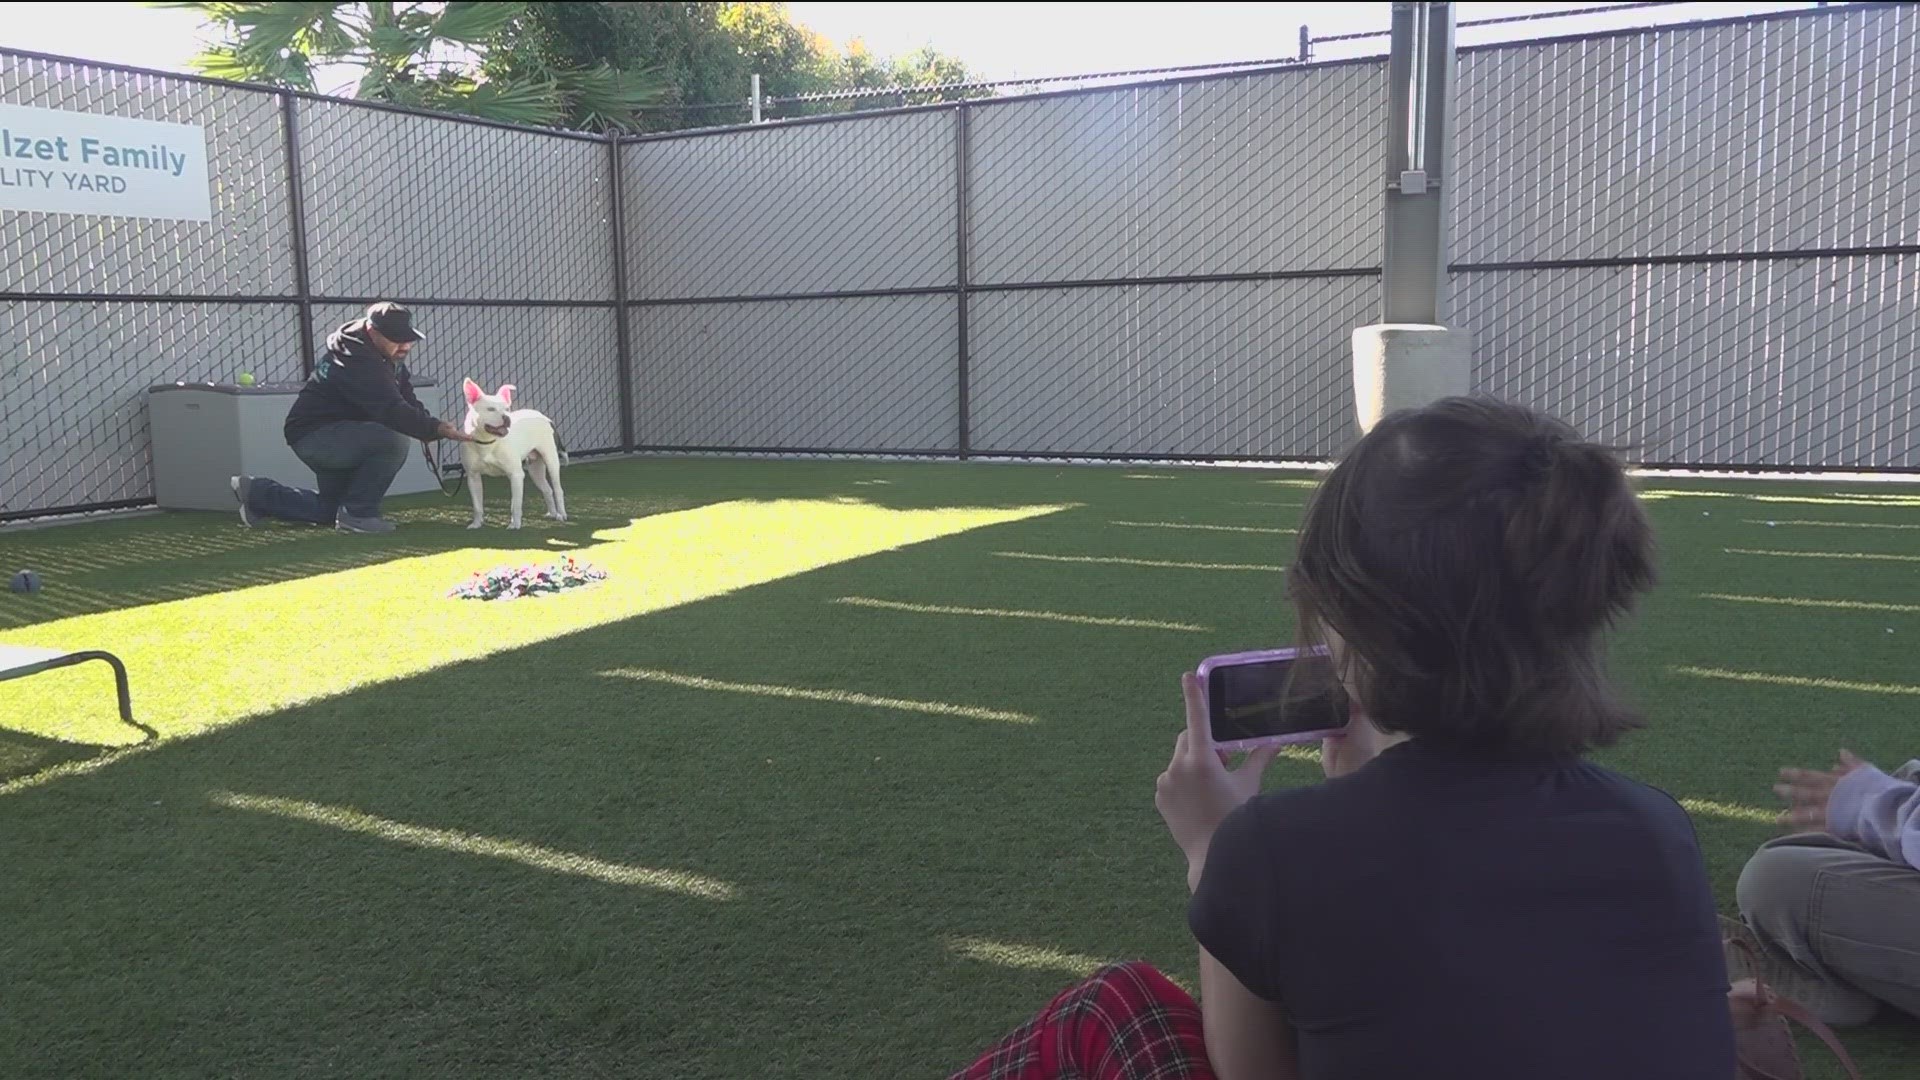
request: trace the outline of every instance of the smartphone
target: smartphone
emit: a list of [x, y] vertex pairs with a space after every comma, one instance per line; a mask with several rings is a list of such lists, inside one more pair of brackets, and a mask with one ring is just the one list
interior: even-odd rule
[[1220, 655], [1201, 662], [1198, 671], [1213, 741], [1219, 748], [1232, 750], [1317, 741], [1343, 733], [1350, 719], [1350, 706], [1325, 649], [1286, 649]]

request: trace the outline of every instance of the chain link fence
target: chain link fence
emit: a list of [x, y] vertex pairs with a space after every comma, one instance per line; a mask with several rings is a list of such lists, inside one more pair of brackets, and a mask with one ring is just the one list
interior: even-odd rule
[[[295, 104], [316, 339], [356, 317], [375, 299], [400, 299], [412, 306], [427, 340], [410, 363], [415, 373], [454, 389], [467, 377], [492, 390], [505, 382], [516, 385], [515, 405], [548, 413], [575, 454], [617, 450], [625, 445], [618, 394], [620, 360], [614, 299], [613, 157], [604, 139], [467, 123], [340, 102], [302, 99]], [[457, 421], [464, 406], [450, 388], [450, 418]]]
[[312, 292], [320, 297], [392, 297], [463, 302], [609, 302], [613, 297], [611, 157], [604, 141], [474, 124], [331, 101], [298, 101], [301, 169]]
[[274, 93], [108, 69], [48, 59], [0, 54], [0, 103], [202, 126], [206, 135], [212, 215], [208, 223], [0, 211], [0, 292], [64, 296], [291, 296], [295, 291], [287, 169], [280, 97]]
[[[1337, 454], [1354, 436], [1348, 330], [1377, 318], [1384, 65], [1374, 60], [1319, 64], [953, 105], [945, 109], [643, 138], [623, 151], [634, 189], [659, 202], [629, 209], [630, 296], [639, 343], [634, 426], [647, 446], [802, 452], [862, 450], [1066, 457], [1316, 459]], [[1920, 10], [1873, 4], [1464, 50], [1459, 70], [1452, 321], [1476, 333], [1477, 389], [1547, 408], [1651, 464], [1738, 468], [1920, 469], [1913, 373], [1920, 194], [1902, 180], [1914, 158]], [[920, 328], [944, 310], [956, 336], [898, 336], [869, 316], [870, 339], [843, 313], [917, 299]], [[949, 419], [925, 409], [958, 398]]]
[[1920, 467], [1920, 407], [1913, 360], [1920, 338], [1920, 192], [1906, 179], [1920, 155], [1920, 10], [1911, 5], [1861, 5], [1787, 17], [1469, 51], [1459, 61], [1453, 316], [1476, 335], [1476, 382], [1486, 392], [1547, 409], [1651, 465], [1910, 470]]
[[968, 241], [972, 447], [981, 453], [1190, 458], [1319, 458], [1340, 451], [1353, 420], [1346, 334], [1367, 319], [1380, 253], [1376, 175], [1384, 119], [1383, 64], [1366, 61], [970, 106]]
[[298, 321], [291, 305], [72, 300], [10, 300], [0, 304], [0, 401], [6, 401], [8, 421], [0, 427], [0, 506], [9, 517], [98, 504], [135, 504], [152, 498], [145, 390], [161, 383], [232, 381], [236, 363], [248, 363], [262, 382], [293, 382], [301, 378]]
[[[0, 519], [151, 501], [143, 391], [164, 381], [297, 380], [327, 332], [375, 298], [415, 304], [430, 336], [414, 367], [444, 382], [516, 383], [520, 401], [553, 415], [575, 453], [626, 449], [1203, 459], [1326, 459], [1354, 437], [1349, 329], [1378, 317], [1384, 69], [1380, 59], [1284, 64], [1166, 80], [618, 140], [516, 128], [0, 50], [0, 102], [194, 124], [206, 129], [214, 220], [201, 223], [0, 212], [0, 392], [13, 419], [0, 433]], [[1920, 9], [1861, 3], [1794, 14], [1472, 48], [1459, 61], [1452, 321], [1475, 333], [1478, 388], [1547, 409], [1653, 463], [1738, 468], [1920, 468], [1913, 357], [1920, 340], [1920, 196], [1909, 183], [1920, 94]]]
[[630, 305], [635, 347], [634, 432], [647, 448], [1195, 458], [1317, 457], [1338, 451], [1352, 423], [1345, 335], [1367, 312], [1380, 256], [1375, 187], [1383, 64], [1375, 62], [1293, 68], [766, 127], [647, 137], [626, 144]]
[[264, 383], [299, 382], [328, 333], [380, 298], [414, 304], [431, 341], [414, 354], [415, 373], [455, 385], [463, 377], [519, 386], [518, 402], [552, 414], [574, 453], [618, 450], [629, 444], [622, 401], [614, 152], [603, 138], [510, 128], [182, 77], [0, 51], [0, 103], [191, 124], [205, 129], [213, 218], [207, 223], [0, 211], [0, 392], [16, 419], [0, 431], [0, 519], [150, 503], [153, 491], [144, 398], [151, 385], [179, 382], [230, 382], [246, 371]]

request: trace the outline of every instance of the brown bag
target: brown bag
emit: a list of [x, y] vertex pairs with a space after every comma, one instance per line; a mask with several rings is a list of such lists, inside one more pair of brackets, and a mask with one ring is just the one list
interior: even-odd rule
[[[1861, 1080], [1859, 1071], [1831, 1029], [1798, 1003], [1781, 996], [1757, 976], [1733, 983], [1728, 1000], [1735, 1034], [1737, 1057], [1734, 1080], [1803, 1080], [1804, 1074], [1788, 1020], [1796, 1021], [1815, 1034], [1834, 1053], [1852, 1080]], [[1729, 940], [1755, 960], [1750, 969], [1760, 970], [1751, 945], [1737, 938]]]

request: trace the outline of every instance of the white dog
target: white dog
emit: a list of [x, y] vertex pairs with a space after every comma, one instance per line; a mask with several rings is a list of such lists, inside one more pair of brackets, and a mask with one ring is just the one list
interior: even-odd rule
[[506, 476], [511, 491], [510, 529], [521, 529], [525, 477], [530, 474], [546, 502], [548, 518], [563, 522], [567, 518], [560, 474], [565, 455], [550, 419], [536, 410], [511, 410], [515, 385], [502, 385], [496, 394], [488, 395], [469, 378], [463, 387], [468, 406], [463, 430], [475, 440], [460, 443], [461, 458], [474, 512], [468, 529], [480, 529], [484, 523], [482, 476]]

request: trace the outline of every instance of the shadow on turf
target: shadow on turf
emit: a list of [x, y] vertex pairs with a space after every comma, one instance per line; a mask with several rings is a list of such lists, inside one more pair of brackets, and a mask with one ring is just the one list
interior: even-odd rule
[[[1100, 649], [1137, 671], [1139, 651], [1161, 652], [1165, 635], [1057, 623], [1003, 643], [979, 642], [974, 622], [859, 610], [832, 603], [862, 584], [898, 594], [952, 556], [941, 540], [889, 556], [890, 571], [849, 563], [313, 704], [0, 798], [0, 906], [9, 911], [9, 1019], [33, 1038], [0, 1039], [0, 1076], [58, 1072], [162, 1078], [212, 1071], [285, 1075], [823, 1076], [854, 1060], [861, 1075], [931, 1075], [960, 1062], [1061, 980], [1060, 972], [1007, 969], [953, 953], [951, 937], [1047, 943], [1082, 953], [1097, 935], [1119, 952], [1178, 964], [1183, 950], [1149, 947], [1160, 931], [1178, 936], [1178, 874], [1164, 874], [1166, 850], [1132, 840], [1152, 818], [1149, 784], [1165, 739], [1140, 755], [1112, 747], [1063, 769], [1034, 757], [1033, 728], [800, 699], [752, 700], [710, 689], [598, 677], [616, 665], [1006, 709], [1068, 648]], [[524, 856], [531, 849], [621, 867], [666, 867], [738, 888], [727, 902], [555, 872]], [[1076, 667], [1043, 718], [1057, 720], [1063, 703], [1101, 714], [1140, 694]], [[987, 681], [949, 658], [970, 641], [1005, 677]], [[1045, 881], [1019, 884], [995, 872], [1011, 864], [1045, 868]], [[878, 1016], [869, 1039], [847, 1048], [853, 1018]], [[302, 814], [248, 812], [222, 791]], [[875, 637], [908, 616], [931, 631]]]
[[[1090, 959], [1146, 959], [1184, 976], [1193, 968], [1176, 857], [1153, 813], [1152, 778], [1165, 764], [1179, 665], [1227, 641], [1081, 623], [1023, 622], [986, 634], [978, 621], [836, 603], [849, 595], [929, 607], [954, 601], [948, 576], [1002, 544], [1072, 536], [1071, 522], [1029, 521], [832, 567], [315, 703], [0, 799], [0, 908], [9, 912], [10, 1020], [33, 1038], [0, 1039], [0, 1075], [498, 1075], [710, 1078], [943, 1075], [1040, 1005]], [[738, 887], [727, 903], [622, 886], [441, 846], [446, 838], [535, 847], [628, 867], [671, 867]], [[1033, 713], [1033, 725], [989, 724], [799, 698], [745, 699], [720, 682], [811, 688]], [[1201, 594], [1169, 585], [1134, 614], [1245, 625], [1256, 602], [1238, 588]], [[1038, 609], [1086, 601], [1052, 568], [995, 566], [985, 582]], [[1912, 1053], [1920, 1028], [1902, 1020], [1847, 1034], [1870, 1068]], [[220, 791], [340, 814], [353, 828], [222, 806]], [[600, 678], [615, 667], [675, 673], [675, 683]], [[1748, 852], [1761, 833], [1743, 825], [1727, 859]], [[1279, 764], [1295, 782], [1313, 775], [1311, 759]]]
[[36, 774], [61, 765], [92, 759], [113, 752], [115, 748], [65, 742], [0, 728], [0, 784], [25, 776]]
[[[569, 522], [545, 520], [537, 493], [526, 494], [525, 529], [507, 531], [505, 496], [497, 483], [487, 499], [488, 527], [469, 531], [470, 508], [466, 496], [418, 495], [389, 500], [388, 513], [402, 528], [388, 537], [343, 536], [321, 528], [279, 525], [242, 529], [230, 514], [183, 512], [8, 533], [0, 530], [0, 571], [35, 569], [45, 584], [38, 595], [0, 594], [0, 630], [348, 570], [375, 564], [470, 548], [511, 550], [548, 546], [557, 553], [595, 543], [594, 534], [644, 518], [729, 501], [841, 499], [901, 510], [972, 506], [1011, 506], [1031, 501], [1032, 468], [1017, 498], [998, 483], [1024, 467], [927, 463], [881, 467], [858, 462], [808, 462], [725, 459], [639, 459], [582, 464], [567, 471]], [[1053, 469], [1062, 490], [1085, 490], [1089, 475]], [[915, 484], [913, 469], [941, 473], [938, 484]]]

